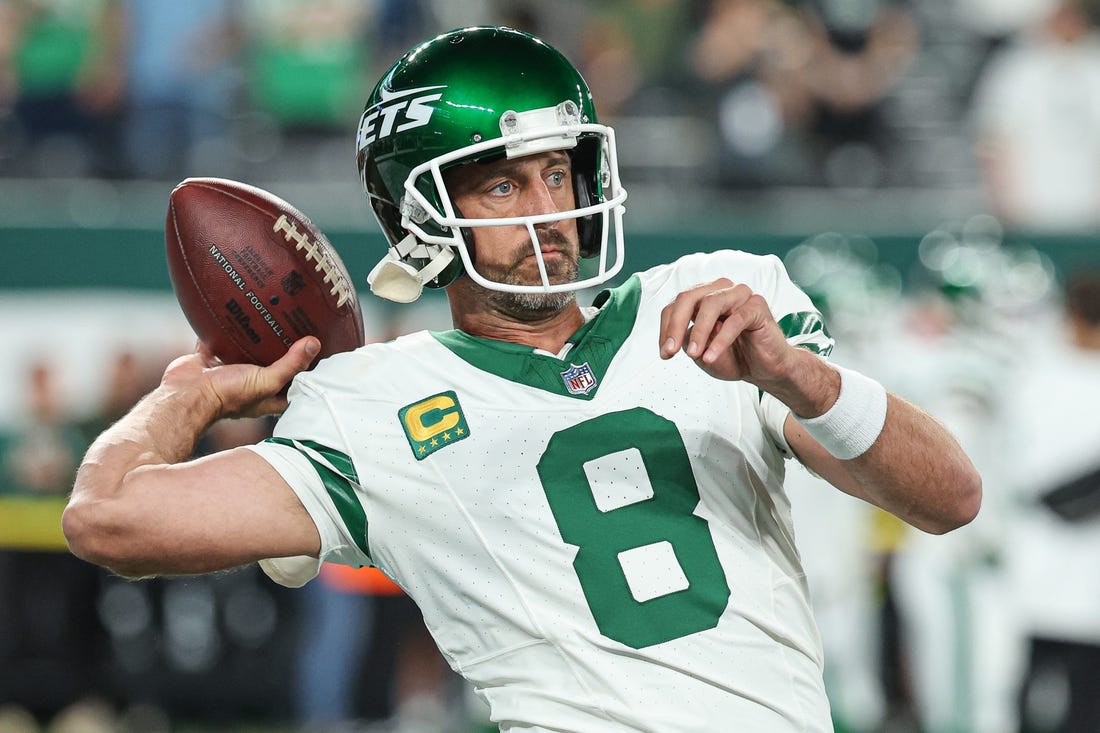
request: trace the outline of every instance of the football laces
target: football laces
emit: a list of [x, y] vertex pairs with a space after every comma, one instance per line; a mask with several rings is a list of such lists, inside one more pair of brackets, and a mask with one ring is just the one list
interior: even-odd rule
[[350, 284], [331, 258], [324, 243], [312, 241], [305, 233], [299, 231], [294, 222], [283, 213], [273, 225], [274, 232], [283, 234], [286, 240], [294, 244], [297, 251], [303, 251], [306, 262], [316, 262], [315, 271], [323, 273], [323, 281], [331, 286], [331, 295], [337, 298], [337, 307], [341, 307], [352, 298], [352, 290]]

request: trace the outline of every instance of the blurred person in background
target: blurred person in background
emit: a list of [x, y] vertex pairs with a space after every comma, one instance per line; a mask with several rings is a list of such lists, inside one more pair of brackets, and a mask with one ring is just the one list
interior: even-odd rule
[[[358, 728], [360, 719], [377, 719], [371, 730], [377, 733], [460, 733], [469, 730], [470, 715], [464, 711], [461, 692], [453, 683], [457, 680], [433, 642], [418, 608], [403, 591], [376, 568], [355, 568], [325, 562], [316, 581], [303, 588], [300, 622], [303, 629], [295, 674], [295, 717], [306, 733], [347, 733]], [[373, 682], [374, 690], [363, 689]]]
[[1, 157], [13, 157], [13, 170], [40, 176], [67, 177], [90, 175], [118, 175], [118, 124], [122, 106], [124, 75], [120, 57], [120, 5], [112, 0], [3, 0], [0, 4], [0, 124], [7, 107], [11, 110], [13, 126], [6, 129]]
[[1019, 693], [1021, 733], [1080, 733], [1100, 730], [1100, 573], [1096, 572], [1100, 549], [1100, 423], [1095, 416], [1100, 407], [1100, 272], [1082, 269], [1069, 273], [1063, 317], [1027, 334], [1029, 363], [1012, 386], [1011, 444], [1005, 455], [1015, 501], [1006, 539], [1013, 594], [1019, 606], [1027, 645], [1026, 673]]
[[144, 362], [140, 354], [134, 350], [123, 348], [108, 356], [109, 361], [106, 382], [102, 389], [99, 401], [94, 410], [80, 421], [79, 426], [88, 445], [101, 432], [129, 411], [137, 402], [155, 383], [157, 377]]
[[229, 0], [188, 0], [184, 2], [162, 2], [158, 0], [121, 0], [122, 52], [126, 69], [125, 92], [124, 150], [128, 176], [143, 179], [173, 181], [191, 174], [233, 176], [237, 157], [231, 142], [231, 119], [237, 111], [241, 81], [240, 61], [243, 33], [238, 14], [239, 3]]
[[882, 372], [895, 390], [938, 415], [959, 439], [981, 471], [987, 489], [981, 517], [942, 542], [929, 542], [918, 533], [905, 532], [893, 561], [890, 580], [895, 592], [914, 710], [922, 730], [931, 733], [1000, 733], [1017, 728], [1016, 690], [1022, 667], [1019, 620], [1006, 562], [1012, 469], [1008, 456], [1013, 455], [1008, 427], [1016, 396], [1012, 386], [1021, 372], [1029, 370], [1029, 347], [1021, 345], [1046, 318], [1056, 287], [1053, 274], [1036, 252], [1024, 247], [1010, 248], [999, 241], [1000, 230], [989, 216], [979, 216], [957, 230], [933, 232], [921, 245], [921, 269], [914, 275], [903, 326], [895, 331]]
[[1046, 12], [1051, 0], [954, 0], [955, 18], [967, 29], [976, 35], [978, 44], [977, 56], [984, 60], [988, 53], [1000, 47], [1022, 29], [1039, 21]]
[[356, 110], [373, 73], [375, 4], [356, 0], [255, 0], [246, 3], [243, 21], [247, 30], [243, 53], [245, 69], [244, 96], [250, 111], [256, 114], [254, 133], [267, 147], [261, 150], [256, 139], [249, 140], [251, 158], [279, 165], [273, 176], [301, 176], [303, 171], [331, 170], [344, 152], [342, 133]]
[[809, 0], [803, 10], [811, 41], [811, 51], [800, 77], [813, 105], [810, 129], [826, 185], [845, 188], [870, 189], [882, 184], [895, 183], [889, 177], [897, 167], [894, 159], [900, 140], [884, 111], [884, 104], [901, 82], [920, 49], [920, 28], [907, 0], [871, 0], [865, 3], [846, 0]]
[[27, 402], [26, 412], [16, 431], [16, 437], [8, 447], [5, 458], [8, 482], [0, 491], [14, 489], [25, 493], [47, 496], [62, 496], [67, 493], [81, 456], [87, 445], [67, 410], [55, 369], [46, 359], [33, 361], [27, 370], [26, 396]]
[[[89, 733], [109, 733], [110, 711], [94, 700], [110, 693], [104, 678], [104, 635], [96, 613], [96, 600], [102, 576], [64, 550], [57, 537], [40, 536], [10, 548], [0, 542], [0, 702], [18, 703], [39, 723], [51, 722], [55, 731], [76, 730], [65, 726], [82, 724]], [[86, 443], [73, 421], [54, 365], [47, 359], [39, 359], [28, 365], [25, 392], [26, 410], [3, 457], [0, 493], [47, 501], [64, 499]]]
[[780, 0], [711, 0], [707, 5], [702, 21], [689, 47], [689, 58], [698, 100], [698, 112], [717, 125], [721, 146], [718, 176], [723, 185], [741, 187], [811, 183], [815, 178], [808, 128], [812, 114], [811, 101], [799, 77], [809, 60], [811, 38], [798, 13]]
[[900, 81], [919, 48], [919, 28], [906, 5], [887, 1], [851, 4], [821, 0], [794, 7], [780, 0], [711, 0], [691, 48], [691, 61], [697, 83], [712, 106], [703, 112], [716, 121], [723, 141], [722, 181], [728, 185], [828, 185], [865, 188], [884, 183], [896, 140], [882, 112], [882, 103]]
[[1098, 6], [1094, 0], [1044, 0], [1047, 9], [1033, 25], [1019, 32], [1015, 38], [992, 56], [978, 81], [970, 111], [989, 209], [1010, 228], [1044, 232], [1095, 231], [1100, 225], [1100, 38], [1094, 24]]
[[683, 50], [689, 34], [689, 3], [685, 0], [612, 0], [590, 6], [581, 31], [578, 67], [588, 81], [601, 116], [611, 120], [624, 114], [657, 112], [662, 110], [652, 108], [654, 92], [664, 88], [676, 88], [684, 77], [685, 65]]
[[373, 12], [375, 33], [373, 40], [375, 53], [371, 64], [376, 68], [384, 67], [389, 60], [399, 55], [422, 35], [430, 25], [432, 0], [375, 0]]

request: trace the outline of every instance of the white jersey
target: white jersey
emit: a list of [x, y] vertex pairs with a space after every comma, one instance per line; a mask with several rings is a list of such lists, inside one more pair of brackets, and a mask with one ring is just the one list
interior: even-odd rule
[[[292, 486], [320, 529], [322, 559], [352, 565], [377, 565], [414, 599], [442, 653], [491, 705], [491, 717], [506, 731], [735, 731], [768, 733], [832, 731], [822, 677], [821, 651], [782, 484], [788, 448], [781, 432], [788, 409], [750, 384], [712, 379], [682, 353], [667, 361], [658, 358], [660, 312], [680, 291], [724, 275], [764, 296], [792, 342], [826, 355], [833, 344], [809, 299], [791, 282], [778, 259], [730, 251], [690, 256], [639, 274], [597, 301], [600, 310], [575, 336], [562, 358], [529, 347], [474, 338], [461, 332], [419, 333], [330, 358], [293, 381], [289, 406], [270, 441], [254, 447]], [[317, 559], [262, 562], [269, 575], [285, 585], [301, 584], [316, 572]]]
[[1009, 452], [1013, 490], [1019, 502], [1006, 546], [1015, 594], [1027, 633], [1031, 636], [1100, 646], [1100, 573], [1096, 573], [1096, 558], [1100, 557], [1100, 517], [1087, 515], [1073, 522], [1062, 518], [1042, 503], [1040, 497], [1099, 469], [1100, 423], [1093, 412], [1100, 406], [1100, 354], [1067, 343], [1065, 331], [1057, 331], [1044, 341], [1013, 391], [1012, 448]]
[[1061, 231], [1079, 229], [1093, 231], [1100, 223], [1097, 205], [1100, 191], [1100, 34], [1091, 33], [1071, 44], [1025, 36], [1004, 47], [991, 58], [981, 76], [972, 99], [972, 112], [978, 133], [1007, 155], [1006, 163], [998, 168], [998, 186], [1003, 189], [1004, 204], [1024, 227]]

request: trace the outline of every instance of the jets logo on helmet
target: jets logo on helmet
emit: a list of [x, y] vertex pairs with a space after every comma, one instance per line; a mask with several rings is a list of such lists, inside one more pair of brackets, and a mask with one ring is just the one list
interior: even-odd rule
[[428, 124], [435, 109], [428, 104], [442, 99], [442, 92], [422, 94], [446, 87], [442, 86], [431, 86], [392, 92], [381, 91], [381, 102], [365, 110], [359, 124], [357, 136], [357, 150], [359, 151], [379, 139], [387, 137], [395, 132], [399, 132], [423, 126]]
[[[504, 27], [471, 27], [442, 34], [407, 53], [386, 72], [369, 97], [357, 132], [357, 165], [368, 201], [389, 243], [388, 252], [367, 278], [373, 293], [402, 303], [417, 299], [423, 287], [443, 288], [464, 274], [490, 290], [515, 293], [548, 293], [578, 290], [605, 282], [619, 273], [624, 261], [622, 222], [626, 192], [619, 182], [614, 130], [599, 123], [588, 86], [574, 66], [554, 48], [530, 34]], [[520, 157], [561, 150], [568, 156], [574, 206], [537, 214], [498, 218], [466, 218], [456, 207], [446, 182], [449, 170], [477, 161]], [[478, 270], [473, 243], [481, 227], [524, 227], [539, 265], [540, 282], [526, 284], [499, 281]], [[580, 257], [589, 261], [575, 282], [550, 283], [538, 246], [540, 226], [567, 220], [575, 221]]]

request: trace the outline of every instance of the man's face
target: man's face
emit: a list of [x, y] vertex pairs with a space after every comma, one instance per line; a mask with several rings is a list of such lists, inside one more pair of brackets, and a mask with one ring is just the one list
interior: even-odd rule
[[[554, 213], [576, 208], [570, 160], [564, 152], [553, 151], [510, 160], [502, 159], [487, 163], [471, 163], [448, 172], [448, 186], [456, 209], [463, 218], [502, 218]], [[527, 226], [474, 227], [477, 271], [483, 276], [496, 282], [521, 285], [542, 285], [534, 248]], [[579, 243], [575, 218], [534, 225], [550, 284], [560, 284], [575, 281], [578, 273]], [[491, 299], [531, 312], [558, 310], [573, 299], [573, 293], [534, 294], [515, 294], [492, 291]]]

